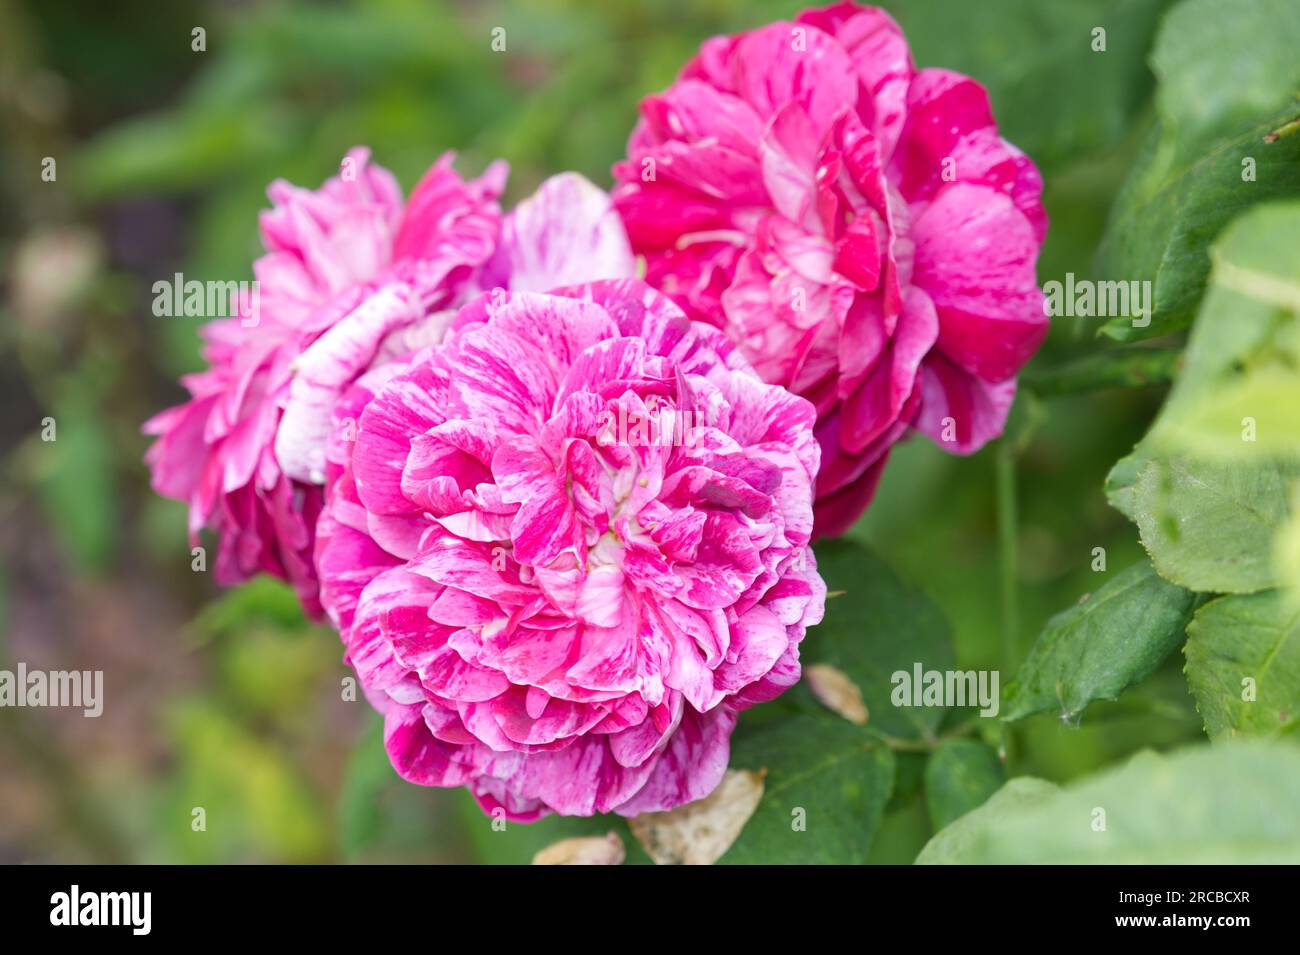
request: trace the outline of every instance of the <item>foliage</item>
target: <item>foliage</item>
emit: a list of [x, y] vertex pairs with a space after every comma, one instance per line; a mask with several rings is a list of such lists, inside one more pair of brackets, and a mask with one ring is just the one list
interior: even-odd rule
[[981, 808], [953, 824], [926, 847], [918, 861], [932, 863], [1021, 864], [1138, 863], [1156, 859], [1173, 864], [1241, 863], [1280, 864], [1300, 861], [1300, 819], [1294, 810], [1294, 796], [1300, 781], [1300, 749], [1256, 743], [1188, 748], [1167, 756], [1145, 751], [1126, 764], [1057, 791], [1030, 777], [1013, 780]]

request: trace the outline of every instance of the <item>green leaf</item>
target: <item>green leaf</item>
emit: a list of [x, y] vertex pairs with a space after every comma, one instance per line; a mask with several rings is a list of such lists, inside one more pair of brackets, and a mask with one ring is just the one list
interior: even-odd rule
[[[1294, 412], [1300, 405], [1300, 377], [1294, 370], [1262, 369], [1221, 385], [1217, 392], [1192, 408], [1170, 407], [1170, 420], [1176, 414], [1180, 417], [1178, 443], [1191, 453], [1208, 457], [1238, 456], [1242, 458], [1276, 453], [1292, 457], [1300, 456], [1300, 416]], [[1253, 446], [1242, 441], [1247, 435]]]
[[1199, 591], [1249, 593], [1280, 584], [1290, 550], [1273, 540], [1290, 511], [1289, 486], [1300, 470], [1300, 329], [1300, 202], [1278, 202], [1259, 206], [1234, 221], [1214, 247], [1211, 285], [1188, 343], [1183, 370], [1153, 428], [1133, 454], [1117, 463], [1106, 480], [1106, 494], [1111, 503], [1139, 525], [1144, 543], [1162, 576]]
[[972, 861], [971, 856], [980, 850], [986, 831], [1002, 819], [1016, 816], [1029, 807], [1042, 803], [1058, 791], [1056, 785], [1041, 779], [1026, 776], [1012, 779], [995, 792], [984, 804], [947, 825], [929, 841], [915, 860], [916, 864], [960, 864]]
[[1187, 0], [1168, 12], [1152, 55], [1152, 68], [1161, 81], [1156, 99], [1161, 115], [1182, 140], [1193, 143], [1225, 129], [1235, 129], [1289, 101], [1300, 88], [1300, 10], [1292, 0], [1235, 0], [1230, 5], [1217, 0]]
[[1300, 610], [1277, 590], [1247, 595], [1226, 595], [1210, 602], [1198, 610], [1188, 630], [1189, 639], [1184, 649], [1188, 683], [1211, 739], [1241, 736], [1274, 736], [1294, 731], [1300, 723]]
[[[1130, 317], [1113, 318], [1102, 330], [1114, 339], [1129, 341], [1161, 336], [1188, 327], [1205, 288], [1210, 266], [1207, 245], [1234, 216], [1265, 200], [1295, 194], [1300, 187], [1300, 136], [1265, 144], [1264, 138], [1295, 115], [1297, 108], [1288, 107], [1263, 118], [1244, 131], [1214, 144], [1212, 149], [1192, 157], [1171, 159], [1151, 142], [1115, 202], [1099, 256], [1098, 272], [1107, 280], [1152, 281], [1152, 320], [1144, 327], [1135, 326]], [[1255, 182], [1243, 182], [1244, 160], [1254, 160]]]
[[1184, 369], [1152, 431], [1151, 441], [1164, 450], [1218, 460], [1255, 460], [1267, 456], [1300, 457], [1300, 382], [1300, 202], [1274, 202], [1257, 207], [1233, 222], [1213, 247], [1211, 284], [1189, 339]]
[[959, 862], [981, 864], [1276, 864], [1300, 862], [1300, 747], [1254, 741], [1184, 748], [1167, 756], [1144, 751], [1124, 765], [1087, 778], [1054, 793], [1036, 792], [1014, 804], [1003, 795], [1014, 781], [987, 804], [936, 835], [917, 862]]
[[1292, 488], [1291, 515], [1287, 522], [1280, 528], [1274, 542], [1273, 557], [1279, 579], [1290, 600], [1300, 605], [1300, 484]]
[[[1216, 0], [1186, 0], [1164, 19], [1151, 59], [1158, 82], [1157, 103], [1160, 123], [1114, 206], [1099, 259], [1099, 271], [1105, 278], [1150, 281], [1154, 284], [1154, 313], [1147, 327], [1135, 327], [1130, 319], [1114, 319], [1103, 329], [1114, 338], [1129, 340], [1158, 336], [1187, 327], [1203, 291], [1210, 263], [1204, 248], [1229, 220], [1247, 207], [1275, 197], [1293, 195], [1300, 186], [1300, 137], [1265, 138], [1300, 114], [1300, 69], [1295, 52], [1300, 45], [1300, 8], [1288, 0], [1247, 0], [1227, 6]], [[1246, 179], [1247, 167], [1253, 165], [1254, 179]]]
[[930, 818], [935, 829], [941, 829], [956, 819], [983, 804], [1005, 782], [1005, 772], [996, 752], [984, 742], [965, 739], [953, 739], [942, 743], [928, 761], [925, 774], [926, 797]]
[[727, 864], [816, 863], [848, 864], [865, 862], [891, 794], [895, 772], [894, 754], [869, 732], [834, 715], [784, 715], [779, 719], [767, 719], [754, 729], [739, 729], [733, 741], [730, 765], [732, 769], [766, 770], [763, 799], [733, 845], [718, 862]]
[[1135, 485], [1141, 470], [1151, 459], [1151, 451], [1145, 443], [1139, 443], [1130, 454], [1119, 460], [1108, 473], [1104, 483], [1104, 490], [1108, 503], [1131, 521], [1136, 521]]
[[830, 592], [823, 622], [809, 632], [800, 650], [804, 663], [826, 663], [838, 669], [858, 683], [868, 710], [870, 727], [882, 733], [905, 739], [932, 738], [945, 714], [943, 707], [895, 707], [891, 700], [894, 687], [893, 674], [900, 671], [911, 675], [917, 662], [926, 670], [948, 671], [955, 666], [948, 625], [941, 611], [922, 594], [904, 583], [882, 560], [860, 545], [844, 540], [820, 543], [816, 550], [818, 568]]
[[1008, 691], [1002, 719], [1011, 721], [1053, 709], [1072, 722], [1094, 700], [1116, 698], [1122, 691], [1148, 677], [1179, 644], [1196, 596], [1160, 578], [1145, 560], [1114, 576], [1092, 595], [1048, 621]]
[[1270, 564], [1273, 535], [1289, 514], [1288, 481], [1299, 472], [1296, 466], [1262, 462], [1255, 464], [1223, 464], [1175, 458], [1150, 460], [1139, 474], [1134, 490], [1134, 516], [1140, 530], [1142, 542], [1160, 575], [1171, 582], [1198, 592], [1248, 593], [1272, 586], [1276, 576]]

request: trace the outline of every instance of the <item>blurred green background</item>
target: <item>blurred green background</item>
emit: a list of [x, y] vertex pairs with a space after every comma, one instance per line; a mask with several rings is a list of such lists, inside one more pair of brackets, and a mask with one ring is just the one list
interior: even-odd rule
[[[177, 271], [200, 278], [250, 279], [266, 185], [277, 176], [315, 188], [353, 144], [367, 144], [408, 189], [442, 150], [457, 149], [461, 173], [476, 174], [496, 156], [511, 162], [511, 203], [551, 173], [574, 168], [607, 187], [643, 94], [662, 88], [704, 38], [792, 15], [800, 5], [770, 0], [601, 0], [298, 2], [0, 2], [0, 275], [0, 385], [4, 409], [0, 458], [0, 667], [104, 669], [108, 704], [98, 721], [63, 710], [0, 710], [0, 861], [465, 861], [490, 858], [483, 819], [461, 794], [422, 790], [396, 781], [377, 745], [377, 728], [366, 704], [339, 699], [345, 669], [336, 636], [305, 624], [288, 589], [266, 579], [224, 594], [191, 567], [182, 507], [149, 492], [139, 423], [183, 396], [175, 377], [198, 366], [196, 320], [152, 316], [150, 284]], [[1003, 669], [1003, 686], [1045, 620], [1097, 586], [1092, 548], [1104, 547], [1112, 570], [1141, 556], [1134, 528], [1104, 503], [1105, 472], [1140, 438], [1164, 394], [1161, 385], [1052, 395], [1040, 374], [1101, 350], [1091, 319], [1060, 319], [1027, 373], [1006, 443], [961, 460], [914, 440], [897, 450], [872, 509], [854, 533], [949, 617], [960, 667]], [[1039, 280], [1089, 275], [1108, 209], [1151, 121], [1151, 78], [1145, 63], [1162, 0], [899, 0], [886, 4], [903, 22], [918, 63], [961, 69], [989, 87], [1004, 135], [1031, 154], [1044, 172], [1051, 226]], [[1080, 729], [1043, 716], [1017, 726], [1004, 741], [1008, 771], [1067, 781], [1143, 746], [1204, 739], [1175, 658], [1118, 703], [1094, 705]], [[903, 806], [888, 818], [872, 856], [909, 862], [928, 834], [924, 817]], [[1106, 55], [1089, 50], [1088, 31], [1099, 22], [1110, 30]], [[44, 417], [56, 418], [58, 441], [40, 440]], [[207, 831], [191, 830], [192, 807], [206, 808]], [[492, 28], [505, 27], [507, 50], [492, 52]], [[57, 160], [57, 180], [41, 181], [43, 158]], [[193, 28], [206, 30], [206, 51], [192, 50]]]

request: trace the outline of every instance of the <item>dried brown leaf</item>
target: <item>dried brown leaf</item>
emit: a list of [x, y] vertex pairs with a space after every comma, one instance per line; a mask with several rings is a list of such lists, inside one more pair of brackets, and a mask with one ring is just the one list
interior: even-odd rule
[[560, 840], [534, 854], [532, 865], [618, 865], [624, 862], [626, 855], [625, 847], [617, 834], [612, 831], [603, 837], [578, 837]]
[[860, 689], [854, 681], [841, 671], [827, 664], [812, 664], [805, 668], [805, 677], [814, 696], [825, 706], [856, 725], [865, 725], [868, 720], [868, 711]]
[[757, 807], [764, 790], [763, 772], [728, 770], [719, 786], [707, 797], [666, 812], [642, 814], [630, 821], [632, 832], [656, 864], [711, 865], [730, 848]]

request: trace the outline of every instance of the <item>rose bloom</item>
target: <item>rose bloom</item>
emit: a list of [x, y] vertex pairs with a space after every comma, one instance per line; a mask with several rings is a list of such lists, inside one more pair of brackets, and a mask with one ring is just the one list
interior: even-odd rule
[[786, 386], [816, 404], [823, 465], [817, 488], [817, 534], [841, 534], [869, 503], [892, 445], [912, 427], [954, 453], [970, 454], [1001, 433], [1015, 390], [1015, 375], [1046, 335], [1046, 319], [1034, 271], [1046, 227], [1039, 174], [1028, 158], [999, 137], [984, 88], [969, 78], [941, 69], [915, 69], [901, 28], [880, 9], [841, 3], [740, 35], [709, 39], [668, 90], [644, 99], [626, 160], [615, 166], [615, 201], [636, 251], [647, 257], [647, 281], [671, 296], [693, 317], [723, 328], [766, 381]]
[[[231, 585], [263, 570], [290, 582], [311, 615], [320, 613], [313, 562], [314, 528], [323, 503], [326, 447], [333, 404], [360, 374], [439, 340], [454, 309], [480, 290], [480, 280], [528, 289], [587, 278], [631, 275], [633, 266], [625, 235], [604, 194], [576, 175], [556, 176], [503, 221], [498, 201], [508, 172], [504, 163], [494, 163], [480, 179], [465, 182], [454, 172], [450, 153], [435, 163], [405, 203], [393, 175], [369, 162], [368, 149], [350, 151], [338, 175], [313, 192], [278, 180], [268, 191], [273, 206], [260, 217], [265, 254], [253, 265], [258, 294], [242, 301], [237, 316], [203, 326], [205, 370], [182, 378], [191, 400], [152, 417], [143, 430], [158, 437], [146, 457], [157, 493], [188, 503], [192, 543], [205, 526], [221, 537], [215, 569], [218, 582]], [[542, 228], [556, 205], [567, 208], [567, 234]]]
[[[819, 461], [812, 404], [758, 378], [720, 330], [690, 321], [670, 300], [635, 279], [578, 285], [549, 294], [492, 292], [463, 307], [443, 343], [416, 356], [403, 371], [391, 365], [363, 377], [334, 411], [338, 428], [330, 446], [332, 490], [317, 533], [321, 594], [369, 699], [384, 713], [386, 750], [399, 775], [420, 785], [467, 786], [484, 808], [527, 822], [549, 811], [571, 815], [659, 811], [708, 795], [724, 774], [737, 711], [778, 695], [799, 679], [798, 643], [822, 615], [825, 591], [811, 551], [812, 485]], [[650, 421], [682, 422], [661, 431], [635, 425]]]

